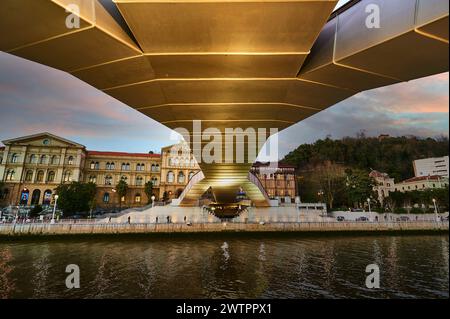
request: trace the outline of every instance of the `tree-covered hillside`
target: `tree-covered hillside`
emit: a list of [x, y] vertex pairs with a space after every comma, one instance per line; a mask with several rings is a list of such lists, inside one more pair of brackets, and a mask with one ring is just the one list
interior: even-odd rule
[[323, 140], [319, 140], [312, 144], [305, 144], [301, 145], [295, 150], [286, 155], [283, 161], [297, 166], [299, 170], [306, 170], [325, 162], [330, 162], [343, 165], [343, 166], [368, 171], [372, 169], [387, 173], [397, 181], [400, 181], [414, 176], [413, 166], [412, 164], [413, 160], [430, 157], [435, 157], [444, 156], [449, 154], [449, 140], [445, 137], [423, 139], [415, 137], [389, 137], [385, 138], [367, 137], [360, 133], [357, 137], [349, 137], [338, 140], [327, 138]]

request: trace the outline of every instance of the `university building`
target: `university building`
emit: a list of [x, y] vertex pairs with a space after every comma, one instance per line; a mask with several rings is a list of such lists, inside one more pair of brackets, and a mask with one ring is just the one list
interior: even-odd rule
[[[0, 194], [0, 206], [13, 205], [48, 205], [52, 202], [53, 196], [58, 185], [75, 181], [96, 183], [97, 187], [96, 201], [99, 208], [113, 209], [119, 206], [126, 207], [137, 207], [146, 205], [149, 200], [145, 192], [145, 184], [151, 181], [153, 185], [153, 193], [157, 200], [169, 200], [178, 198], [191, 178], [200, 171], [199, 166], [186, 144], [179, 144], [165, 147], [161, 149], [161, 154], [92, 151], [87, 150], [85, 146], [49, 133], [42, 133], [3, 141], [4, 147], [0, 147], [0, 179], [4, 184]], [[256, 163], [252, 170], [260, 180], [270, 198], [295, 197], [297, 193], [296, 188], [295, 167], [287, 165], [281, 165], [274, 171], [269, 172], [268, 164]], [[119, 200], [115, 187], [121, 179], [129, 185], [127, 195]]]

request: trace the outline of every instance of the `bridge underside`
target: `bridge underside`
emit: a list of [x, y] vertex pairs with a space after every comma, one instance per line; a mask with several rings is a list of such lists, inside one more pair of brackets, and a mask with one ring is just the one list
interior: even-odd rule
[[[215, 127], [222, 134], [226, 128], [286, 128], [361, 91], [448, 71], [448, 0], [370, 0], [353, 1], [343, 9], [333, 13], [337, 0], [273, 0], [269, 1], [243, 0], [228, 1], [222, 0], [80, 0], [2, 0], [0, 4], [0, 50], [65, 71], [171, 128], [185, 127], [193, 138], [192, 120], [202, 120], [202, 129]], [[190, 187], [183, 199], [188, 205], [211, 186], [218, 202], [233, 202], [240, 186], [257, 205], [267, 204], [267, 198], [247, 174], [252, 163], [200, 163], [205, 178]], [[80, 28], [70, 29], [66, 26], [68, 14], [65, 9], [71, 4], [79, 5]], [[368, 28], [366, 24], [369, 14], [365, 10], [370, 3], [380, 9], [380, 28]]]

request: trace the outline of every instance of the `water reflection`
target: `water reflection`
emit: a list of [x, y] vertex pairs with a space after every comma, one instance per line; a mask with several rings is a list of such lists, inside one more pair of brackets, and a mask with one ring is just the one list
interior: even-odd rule
[[[0, 243], [0, 298], [107, 298], [282, 298], [402, 298], [411, 297], [448, 298], [449, 258], [449, 242], [447, 236], [293, 238], [268, 237], [263, 239], [227, 238], [226, 242], [220, 239], [181, 239], [101, 241], [72, 240], [44, 242]], [[373, 263], [379, 264], [381, 272], [381, 287], [378, 291], [365, 288], [366, 265]], [[81, 288], [70, 290], [65, 287], [65, 267], [69, 264], [79, 264], [81, 275]]]

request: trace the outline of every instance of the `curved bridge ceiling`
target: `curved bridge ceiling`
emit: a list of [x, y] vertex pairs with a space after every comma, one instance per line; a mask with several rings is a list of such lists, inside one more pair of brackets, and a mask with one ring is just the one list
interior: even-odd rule
[[[171, 128], [183, 127], [192, 130], [192, 120], [202, 120], [202, 128], [215, 127], [222, 131], [226, 128], [286, 128], [361, 91], [448, 71], [448, 0], [369, 0], [353, 1], [342, 9], [332, 13], [337, 0], [65, 0], [2, 0], [0, 4], [0, 50], [65, 71]], [[254, 201], [263, 204], [265, 199], [247, 176], [251, 162], [243, 164], [200, 164], [206, 178], [198, 184], [198, 193], [211, 185], [219, 202], [231, 201], [238, 187], [243, 187]], [[79, 6], [80, 28], [68, 29], [65, 23], [69, 14], [66, 10], [72, 4]], [[380, 8], [380, 28], [366, 28], [368, 4]]]

